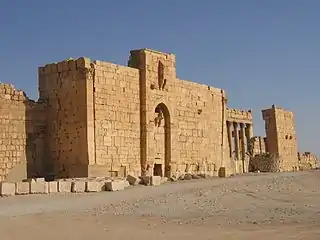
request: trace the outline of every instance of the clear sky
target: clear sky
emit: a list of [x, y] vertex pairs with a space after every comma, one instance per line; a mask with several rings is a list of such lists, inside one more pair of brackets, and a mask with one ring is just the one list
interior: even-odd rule
[[38, 0], [0, 0], [0, 81], [12, 83], [18, 88], [26, 91], [30, 98], [37, 99], [37, 67], [48, 63], [55, 62], [71, 57], [87, 56], [93, 59], [110, 61], [119, 64], [126, 65], [130, 49], [149, 48], [161, 51], [175, 53], [177, 61], [177, 74], [179, 78], [203, 83], [225, 89], [228, 95], [230, 107], [248, 109], [254, 110], [255, 135], [264, 135], [264, 127], [260, 110], [269, 107], [273, 104], [295, 111], [299, 147], [301, 151], [312, 151], [320, 154], [318, 146], [320, 134], [319, 90], [320, 64], [320, 0], [163, 0], [159, 1], [145, 0], [86, 0], [56, 0], [52, 1]]

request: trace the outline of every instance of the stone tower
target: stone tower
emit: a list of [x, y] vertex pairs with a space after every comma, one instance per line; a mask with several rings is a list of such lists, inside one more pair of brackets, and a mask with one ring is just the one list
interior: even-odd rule
[[279, 164], [280, 171], [288, 171], [297, 170], [298, 166], [297, 147], [297, 143], [294, 118], [294, 113], [281, 108], [277, 108], [274, 104], [270, 109], [262, 110], [262, 116], [265, 123], [265, 127], [267, 138], [267, 142], [266, 151], [274, 154], [279, 157]]

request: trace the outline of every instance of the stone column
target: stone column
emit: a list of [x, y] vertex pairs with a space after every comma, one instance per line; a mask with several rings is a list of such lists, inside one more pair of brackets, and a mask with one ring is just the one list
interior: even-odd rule
[[240, 151], [239, 142], [239, 138], [238, 123], [234, 122], [233, 124], [234, 130], [234, 136], [235, 152], [236, 160], [239, 160], [240, 158]]
[[245, 124], [241, 123], [240, 126], [240, 133], [241, 147], [241, 151], [242, 167], [242, 172], [245, 173], [246, 171], [246, 166], [245, 162], [246, 158], [246, 140], [245, 142], [246, 138], [245, 129]]
[[241, 159], [245, 160], [243, 159], [245, 159], [246, 151], [246, 144], [245, 140], [246, 140], [245, 128], [245, 124], [241, 123], [240, 126], [240, 137], [241, 143], [240, 141], [241, 149]]
[[232, 123], [228, 121], [227, 122], [227, 132], [229, 147], [229, 154], [231, 158], [232, 156], [233, 149], [232, 138], [232, 125], [231, 127]]
[[247, 141], [247, 146], [248, 146], [250, 139], [253, 137], [252, 124], [246, 124], [245, 135], [246, 133]]

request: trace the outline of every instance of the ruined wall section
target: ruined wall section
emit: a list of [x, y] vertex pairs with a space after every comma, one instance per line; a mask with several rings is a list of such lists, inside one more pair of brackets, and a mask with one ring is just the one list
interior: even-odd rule
[[294, 116], [293, 112], [277, 107], [276, 108], [273, 104], [272, 108], [262, 111], [263, 118], [266, 122], [266, 130], [268, 146], [268, 152], [276, 154], [279, 156], [280, 164], [280, 171], [292, 171], [298, 169], [297, 144], [296, 134], [295, 127]]
[[298, 155], [299, 166], [299, 170], [307, 170], [316, 169], [318, 165], [319, 160], [317, 156], [316, 155], [309, 152], [299, 152]]
[[42, 140], [41, 135], [41, 127], [43, 122], [42, 115], [38, 113], [41, 112], [41, 105], [34, 102], [28, 99], [23, 91], [15, 89], [12, 85], [0, 83], [0, 181], [4, 180], [9, 181], [15, 181], [24, 179], [28, 177], [42, 174], [42, 163], [43, 153], [41, 149]]
[[213, 88], [188, 81], [177, 79], [176, 74], [176, 62], [175, 55], [171, 54], [163, 53], [148, 49], [131, 51], [131, 57], [128, 65], [140, 69], [140, 98], [141, 106], [140, 110], [141, 114], [140, 118], [141, 122], [141, 153], [142, 173], [147, 174], [154, 174], [154, 168], [161, 165], [163, 174], [167, 176], [181, 172], [210, 172], [216, 174], [220, 166], [224, 165], [223, 160], [226, 147], [226, 143], [225, 120], [225, 93], [220, 89]]
[[139, 70], [106, 62], [96, 61], [94, 63], [95, 74], [94, 83], [94, 102], [95, 136], [96, 162], [90, 165], [89, 170], [90, 175], [95, 176], [124, 176], [128, 174], [140, 175], [140, 110], [139, 83]]
[[90, 64], [90, 60], [85, 58], [80, 58], [76, 60], [70, 59], [62, 62], [50, 64], [39, 68], [39, 85], [40, 101], [44, 102], [45, 106], [47, 133], [45, 147], [47, 154], [47, 160], [52, 168], [47, 170], [52, 172], [58, 177], [79, 177], [88, 175], [88, 164], [91, 157], [88, 144], [91, 144], [91, 139], [88, 138], [88, 110], [92, 109], [92, 104], [88, 104], [87, 97], [87, 88], [88, 80], [93, 78]]

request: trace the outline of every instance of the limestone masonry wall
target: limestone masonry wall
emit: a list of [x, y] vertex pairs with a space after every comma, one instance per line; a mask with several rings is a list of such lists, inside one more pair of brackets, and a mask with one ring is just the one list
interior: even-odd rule
[[304, 152], [302, 153], [298, 153], [299, 167], [300, 170], [306, 170], [313, 169], [317, 168], [318, 160], [317, 156], [309, 152]]
[[43, 149], [41, 145], [42, 144], [41, 121], [41, 107], [32, 101], [28, 99], [23, 91], [16, 90], [12, 85], [0, 83], [0, 181], [3, 180], [13, 181], [23, 179], [29, 176], [39, 175], [43, 172], [42, 165]]
[[279, 156], [280, 163], [280, 167], [281, 171], [290, 171], [298, 169], [297, 144], [296, 134], [295, 129], [294, 117], [294, 113], [281, 108], [278, 108], [273, 105], [272, 108], [262, 111], [263, 118], [265, 121], [268, 146], [268, 151]]
[[95, 160], [95, 164], [90, 166], [91, 175], [98, 175], [107, 176], [111, 175], [120, 176], [125, 176], [129, 174], [139, 175], [141, 167], [140, 164], [140, 115], [139, 78], [139, 70], [106, 62], [96, 61], [94, 63], [95, 74], [94, 81], [94, 105], [95, 127], [95, 147], [96, 151]]
[[315, 157], [307, 154], [297, 155], [297, 143], [293, 113], [274, 106], [261, 112], [265, 121], [266, 137], [253, 137], [253, 119], [251, 110], [245, 111], [227, 107], [227, 98], [224, 90], [180, 79], [176, 76], [176, 58], [174, 54], [164, 53], [148, 49], [131, 50], [127, 67], [101, 61], [93, 61], [87, 58], [71, 59], [39, 67], [39, 98], [37, 102], [28, 99], [22, 91], [18, 91], [8, 84], [0, 84], [0, 181], [20, 180], [29, 177], [40, 177], [52, 175], [58, 178], [87, 177], [124, 177], [128, 175], [178, 176], [186, 173], [205, 174], [225, 176], [249, 172], [249, 168], [264, 171], [273, 171], [277, 168], [282, 171], [290, 171], [298, 169], [314, 168]]
[[87, 176], [89, 159], [88, 145], [90, 142], [87, 135], [88, 119], [88, 108], [93, 107], [87, 101], [87, 81], [92, 73], [89, 71], [90, 63], [84, 57], [76, 60], [72, 59], [54, 64], [50, 64], [39, 68], [39, 86], [40, 100], [44, 102], [45, 106], [46, 124], [46, 140], [45, 145], [48, 161], [51, 164], [50, 169], [56, 176], [63, 177], [72, 177]]

